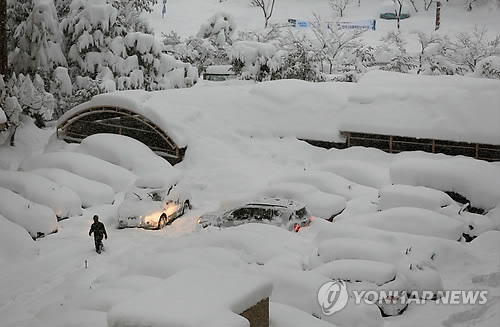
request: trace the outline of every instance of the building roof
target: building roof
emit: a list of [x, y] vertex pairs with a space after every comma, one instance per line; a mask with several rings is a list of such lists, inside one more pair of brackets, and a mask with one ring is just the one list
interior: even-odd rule
[[368, 73], [362, 78], [348, 98], [348, 103], [339, 123], [340, 131], [378, 134], [420, 138], [436, 139], [462, 142], [500, 145], [500, 81], [487, 79], [458, 76], [426, 76], [378, 71], [373, 71]]

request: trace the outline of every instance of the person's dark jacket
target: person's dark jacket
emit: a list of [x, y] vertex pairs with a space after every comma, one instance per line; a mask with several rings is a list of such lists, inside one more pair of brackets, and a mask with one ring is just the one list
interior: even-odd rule
[[92, 224], [89, 233], [89, 237], [93, 232], [95, 238], [99, 238], [102, 239], [104, 235], [107, 240], [107, 233], [104, 224], [101, 222], [97, 221]]

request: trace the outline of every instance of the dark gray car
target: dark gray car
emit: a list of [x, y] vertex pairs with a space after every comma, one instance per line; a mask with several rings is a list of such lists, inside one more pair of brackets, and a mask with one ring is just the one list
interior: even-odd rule
[[273, 198], [262, 198], [232, 209], [213, 212], [202, 215], [198, 220], [198, 224], [203, 228], [208, 226], [221, 227], [229, 227], [239, 225], [245, 223], [266, 223], [286, 228], [285, 229], [298, 231], [302, 227], [307, 226], [310, 222], [311, 216], [304, 204], [297, 201], [285, 199]]

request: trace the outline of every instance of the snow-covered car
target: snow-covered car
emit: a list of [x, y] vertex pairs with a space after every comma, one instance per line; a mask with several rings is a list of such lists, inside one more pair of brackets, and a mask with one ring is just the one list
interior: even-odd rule
[[245, 223], [265, 223], [283, 227], [291, 231], [294, 230], [298, 232], [300, 228], [309, 225], [311, 219], [311, 215], [305, 205], [300, 202], [288, 199], [272, 198], [262, 198], [228, 210], [221, 210], [205, 214], [199, 217], [197, 224], [203, 228], [210, 226], [219, 227], [227, 227], [236, 226]]
[[118, 228], [136, 227], [140, 227], [148, 229], [160, 229], [170, 224], [176, 219], [184, 214], [186, 210], [191, 209], [191, 203], [190, 194], [181, 185], [175, 184], [168, 189], [147, 189], [137, 188], [126, 193], [123, 201], [118, 210]]

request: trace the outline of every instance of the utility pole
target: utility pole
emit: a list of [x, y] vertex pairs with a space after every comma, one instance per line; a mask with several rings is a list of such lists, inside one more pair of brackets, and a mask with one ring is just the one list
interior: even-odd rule
[[438, 1], [436, 3], [436, 14], [435, 27], [435, 31], [437, 31], [440, 27], [440, 17], [441, 3], [442, 2]]
[[8, 59], [7, 36], [7, 0], [0, 0], [0, 75], [7, 75], [8, 63]]

